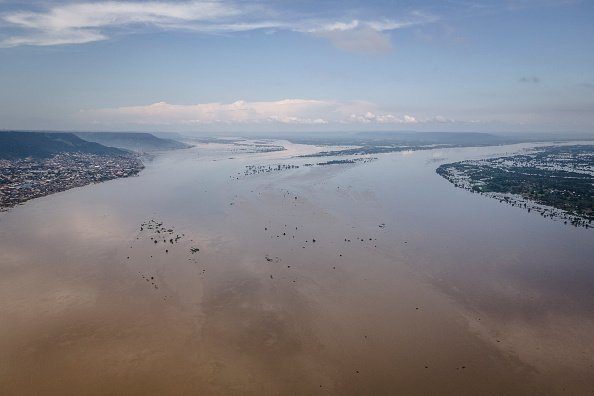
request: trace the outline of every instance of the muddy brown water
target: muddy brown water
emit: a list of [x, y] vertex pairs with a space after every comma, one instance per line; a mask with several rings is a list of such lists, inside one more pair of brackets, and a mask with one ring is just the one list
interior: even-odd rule
[[[453, 187], [433, 172], [441, 162], [508, 153], [526, 146], [453, 149], [378, 155], [376, 162], [305, 168], [319, 159], [293, 157], [316, 148], [285, 143], [286, 152], [255, 154], [233, 152], [233, 146], [209, 145], [155, 155], [140, 176], [80, 188], [31, 201], [0, 216], [0, 393], [25, 395], [298, 394], [455, 394], [459, 395], [592, 394], [594, 390], [594, 350], [594, 231], [569, 226]], [[244, 176], [245, 165], [301, 165], [297, 168]]]

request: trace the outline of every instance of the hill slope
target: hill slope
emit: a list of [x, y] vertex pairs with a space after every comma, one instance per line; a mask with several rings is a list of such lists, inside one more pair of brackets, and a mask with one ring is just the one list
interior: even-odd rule
[[73, 152], [104, 155], [121, 155], [126, 153], [116, 148], [110, 147], [106, 147], [100, 144], [87, 141], [80, 138], [71, 133], [28, 132], [0, 132], [0, 158], [7, 159], [15, 159], [28, 157], [43, 158], [48, 158], [61, 152]]
[[121, 148], [136, 151], [143, 151], [166, 150], [179, 149], [192, 147], [183, 143], [173, 140], [159, 138], [149, 133], [104, 132], [77, 132], [75, 135], [90, 142], [95, 142], [107, 146]]

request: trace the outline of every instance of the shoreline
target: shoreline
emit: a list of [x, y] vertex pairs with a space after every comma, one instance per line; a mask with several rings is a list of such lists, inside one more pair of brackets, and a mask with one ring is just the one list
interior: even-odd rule
[[61, 153], [47, 159], [40, 159], [28, 158], [16, 160], [0, 160], [1, 166], [0, 178], [3, 182], [0, 186], [0, 212], [8, 210], [27, 201], [80, 187], [116, 179], [138, 176], [145, 166], [137, 155], [118, 156], [71, 153]]

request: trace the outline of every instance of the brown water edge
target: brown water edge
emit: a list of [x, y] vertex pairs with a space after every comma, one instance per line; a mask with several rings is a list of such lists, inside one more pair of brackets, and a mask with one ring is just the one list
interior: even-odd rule
[[[403, 239], [380, 228], [381, 215], [368, 213], [367, 221], [352, 223], [333, 213], [306, 185], [326, 182], [336, 175], [332, 169], [307, 175], [302, 186], [293, 178], [294, 189], [282, 185], [282, 178], [266, 179], [228, 190], [219, 201], [229, 215], [219, 224], [176, 227], [174, 232], [186, 234], [177, 244], [150, 240], [156, 235], [138, 230], [138, 224], [118, 220], [116, 214], [105, 218], [97, 214], [68, 213], [74, 220], [86, 216], [94, 221], [67, 222], [56, 229], [46, 220], [24, 225], [23, 232], [2, 233], [0, 297], [3, 302], [0, 318], [0, 394], [444, 394], [562, 394], [563, 382], [558, 371], [551, 375], [517, 357], [517, 350], [502, 348], [494, 337], [485, 337], [494, 327], [477, 328], [475, 314], [433, 287], [400, 261], [397, 253], [407, 249]], [[357, 191], [336, 193], [355, 203], [373, 202], [373, 193]], [[157, 218], [168, 228], [175, 219]], [[587, 381], [573, 392], [588, 391]], [[60, 210], [47, 202], [46, 210]]]

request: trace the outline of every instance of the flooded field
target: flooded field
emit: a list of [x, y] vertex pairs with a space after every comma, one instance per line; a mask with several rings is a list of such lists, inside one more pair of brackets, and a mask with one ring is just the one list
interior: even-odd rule
[[441, 163], [506, 155], [529, 145], [429, 150], [376, 155], [357, 163], [314, 166], [336, 158], [298, 158], [324, 148], [280, 142], [288, 150], [265, 153], [238, 152], [231, 144], [205, 144], [191, 149], [166, 152], [142, 159], [147, 168], [136, 178], [115, 180], [36, 199], [0, 215], [0, 393], [26, 395], [277, 394], [456, 394], [461, 395], [594, 394], [594, 230], [571, 226], [456, 188], [434, 172]]

